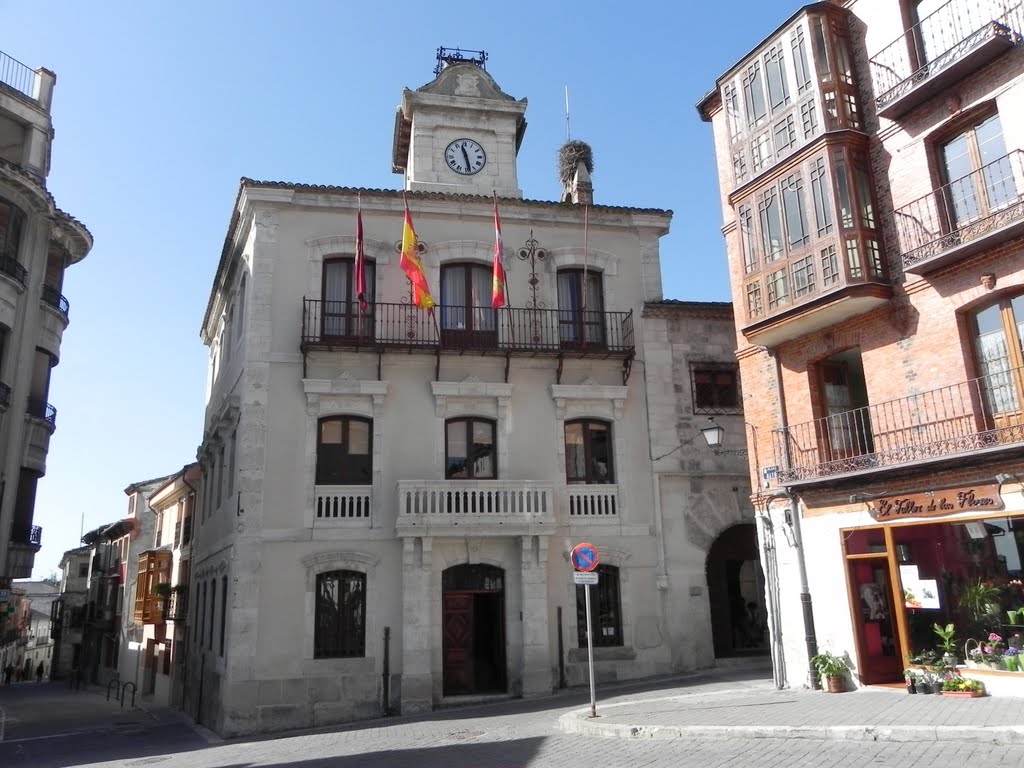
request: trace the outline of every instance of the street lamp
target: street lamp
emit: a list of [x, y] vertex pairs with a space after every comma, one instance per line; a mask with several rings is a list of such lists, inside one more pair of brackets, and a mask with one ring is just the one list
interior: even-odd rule
[[706, 425], [700, 431], [709, 447], [713, 450], [716, 455], [729, 455], [746, 456], [748, 452], [747, 449], [721, 449], [723, 437], [725, 432], [724, 428], [717, 424], [713, 418], [709, 417]]

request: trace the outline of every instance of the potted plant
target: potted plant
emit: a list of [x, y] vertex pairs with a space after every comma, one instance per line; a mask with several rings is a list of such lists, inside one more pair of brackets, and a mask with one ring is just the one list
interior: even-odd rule
[[904, 669], [904, 676], [908, 694], [917, 694], [917, 689], [916, 685], [920, 675], [918, 670], [911, 668]]
[[972, 584], [967, 585], [960, 596], [959, 601], [960, 606], [970, 612], [975, 621], [982, 621], [986, 615], [990, 613], [992, 605], [998, 604], [1000, 589], [993, 584], [979, 580]]
[[1003, 662], [1004, 666], [1007, 671], [1020, 671], [1020, 664], [1019, 649], [1013, 646], [1009, 646], [1005, 651], [1003, 657]]
[[166, 598], [171, 594], [171, 585], [167, 582], [160, 582], [152, 586], [152, 590], [153, 594], [159, 597]]
[[825, 650], [812, 658], [811, 662], [817, 671], [819, 675], [826, 678], [828, 692], [833, 693], [843, 692], [845, 688], [845, 678], [849, 666], [844, 657], [837, 656]]
[[1001, 636], [994, 632], [989, 634], [987, 642], [982, 641], [982, 650], [986, 661], [991, 669], [1003, 669], [1003, 654], [1006, 649], [1006, 644]]
[[956, 666], [956, 642], [954, 637], [955, 631], [954, 623], [948, 623], [944, 626], [937, 624], [932, 625], [934, 633], [939, 637], [940, 641], [939, 647], [942, 651], [942, 658], [943, 666], [947, 668], [952, 668]]
[[942, 695], [950, 697], [961, 698], [973, 698], [983, 696], [985, 692], [984, 686], [980, 681], [963, 677], [956, 673], [949, 676], [942, 684]]

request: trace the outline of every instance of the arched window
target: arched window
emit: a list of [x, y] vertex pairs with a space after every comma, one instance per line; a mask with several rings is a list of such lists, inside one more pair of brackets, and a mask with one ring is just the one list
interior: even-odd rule
[[986, 409], [996, 428], [1018, 424], [1024, 421], [1020, 407], [1024, 400], [1024, 353], [1021, 348], [1024, 337], [1024, 293], [1011, 298], [1006, 298], [974, 313], [971, 319], [975, 350], [982, 391], [985, 395]]
[[602, 421], [574, 420], [565, 423], [564, 431], [565, 439], [566, 481], [571, 484], [606, 484], [615, 482], [614, 475], [611, 424]]
[[497, 479], [497, 456], [495, 436], [495, 421], [485, 419], [468, 417], [451, 419], [446, 422], [446, 453], [445, 476], [449, 479]]
[[338, 570], [318, 574], [316, 578], [316, 590], [314, 644], [314, 658], [330, 658], [363, 657], [365, 652], [366, 574], [356, 571]]
[[574, 269], [567, 269], [558, 271], [557, 284], [560, 344], [564, 349], [585, 346], [605, 346], [604, 310], [601, 273], [592, 270]]
[[479, 264], [446, 264], [441, 267], [441, 318], [442, 332], [447, 344], [473, 348], [493, 347], [496, 342], [496, 330], [495, 311], [492, 307], [492, 267]]
[[355, 261], [352, 257], [326, 259], [323, 264], [323, 285], [322, 290], [323, 306], [322, 313], [323, 337], [370, 337], [373, 332], [372, 317], [374, 298], [375, 272], [375, 264], [367, 259], [364, 267], [367, 309], [363, 310], [359, 301], [356, 286]]
[[320, 418], [318, 426], [316, 485], [372, 485], [372, 421], [364, 418], [343, 416]]
[[[623, 646], [623, 640], [619, 578], [619, 568], [609, 565], [599, 565], [596, 570], [599, 580], [597, 586], [591, 588], [591, 617], [594, 631], [593, 642], [594, 647], [609, 646]], [[579, 585], [576, 589], [578, 643], [581, 648], [587, 648], [586, 598], [585, 593], [586, 586]]]

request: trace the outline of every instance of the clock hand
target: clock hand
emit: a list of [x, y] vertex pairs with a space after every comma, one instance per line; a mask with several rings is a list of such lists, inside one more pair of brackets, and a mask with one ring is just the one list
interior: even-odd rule
[[468, 153], [466, 149], [464, 143], [461, 147], [462, 153], [465, 160], [466, 166], [467, 171], [471, 169], [470, 161], [469, 158]]

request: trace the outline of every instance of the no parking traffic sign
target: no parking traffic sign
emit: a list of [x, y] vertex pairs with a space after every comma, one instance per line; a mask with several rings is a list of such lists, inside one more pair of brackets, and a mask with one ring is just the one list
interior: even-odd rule
[[580, 543], [573, 548], [571, 552], [571, 560], [575, 569], [581, 571], [592, 571], [599, 565], [599, 557], [597, 548], [593, 545], [589, 543]]

